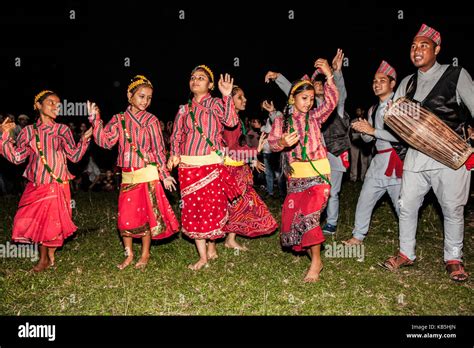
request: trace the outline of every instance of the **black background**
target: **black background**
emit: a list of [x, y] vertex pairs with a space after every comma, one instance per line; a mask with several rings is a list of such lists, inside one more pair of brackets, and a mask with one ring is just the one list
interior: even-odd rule
[[[423, 22], [441, 32], [442, 42], [439, 63], [450, 63], [455, 59], [472, 74], [474, 62], [470, 53], [474, 43], [472, 25], [474, 17], [467, 7], [458, 1], [443, 5], [427, 4], [423, 7], [414, 7], [422, 2], [396, 3], [394, 7], [382, 6], [374, 2], [356, 1], [333, 1], [308, 3], [292, 2], [277, 5], [269, 1], [251, 5], [242, 2], [200, 3], [190, 5], [174, 1], [168, 4], [151, 1], [108, 2], [76, 1], [41, 1], [28, 4], [18, 1], [0, 5], [0, 35], [2, 47], [0, 53], [0, 112], [32, 114], [32, 99], [42, 89], [56, 90], [64, 101], [82, 102], [88, 99], [96, 101], [101, 108], [105, 120], [126, 107], [126, 87], [134, 74], [145, 74], [155, 85], [154, 99], [149, 110], [163, 120], [173, 120], [180, 104], [185, 104], [189, 95], [188, 81], [190, 72], [196, 65], [205, 64], [211, 67], [216, 75], [227, 71], [233, 75], [237, 84], [243, 87], [249, 100], [247, 115], [260, 115], [259, 102], [270, 97], [281, 108], [286, 100], [275, 84], [268, 85], [263, 82], [266, 71], [270, 70], [282, 72], [292, 81], [306, 73], [312, 74], [314, 60], [322, 56], [331, 62], [337, 48], [343, 48], [349, 64], [343, 68], [348, 93], [347, 110], [352, 116], [357, 105], [367, 108], [375, 102], [371, 85], [374, 73], [383, 58], [396, 68], [399, 79], [415, 71], [409, 58], [410, 42]], [[185, 20], [179, 20], [179, 10], [184, 10]], [[124, 66], [125, 57], [130, 58], [131, 67]], [[16, 57], [21, 58], [21, 67], [15, 67]], [[236, 56], [240, 61], [240, 67], [233, 66]], [[288, 19], [290, 10], [294, 10], [294, 20]], [[71, 10], [75, 11], [75, 19], [70, 19]]]

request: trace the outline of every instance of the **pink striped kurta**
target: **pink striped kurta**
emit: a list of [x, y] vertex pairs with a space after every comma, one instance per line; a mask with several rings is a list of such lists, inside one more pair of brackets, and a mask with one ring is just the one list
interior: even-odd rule
[[[323, 159], [327, 157], [327, 152], [321, 141], [321, 133], [320, 129], [322, 124], [328, 119], [337, 104], [339, 94], [335, 85], [326, 83], [324, 89], [324, 93], [325, 97], [324, 102], [314, 109], [310, 110], [309, 115], [309, 127], [307, 149], [308, 157], [313, 160]], [[286, 153], [289, 159], [289, 163], [296, 161], [301, 161], [301, 154], [302, 150], [301, 143], [303, 143], [305, 131], [305, 114], [295, 111], [293, 115], [293, 124], [300, 137], [300, 141], [293, 150]], [[282, 136], [283, 132], [284, 119], [281, 113], [275, 119], [270, 133], [268, 138], [268, 142], [273, 152], [283, 151], [283, 148], [277, 143]], [[296, 154], [296, 159], [290, 154], [294, 151]]]
[[[208, 165], [194, 166], [181, 163], [179, 169], [179, 181], [183, 203], [181, 207], [182, 231], [189, 237], [195, 239], [215, 239], [224, 237], [225, 233], [222, 229], [228, 219], [227, 202], [235, 199], [240, 193], [236, 183], [223, 164], [219, 163]], [[231, 96], [225, 96], [221, 99], [212, 97], [208, 94], [198, 102], [193, 99], [192, 106], [196, 121], [202, 129], [204, 134], [213, 143], [216, 148], [223, 152], [222, 136], [223, 126], [235, 126], [239, 121]], [[196, 128], [192, 121], [188, 104], [180, 108], [175, 120], [171, 142], [171, 155], [201, 156], [209, 155], [213, 150]]]
[[[196, 121], [202, 128], [204, 133], [215, 146], [223, 152], [222, 139], [223, 125], [232, 127], [238, 124], [239, 120], [235, 110], [233, 101], [231, 96], [224, 96], [222, 99], [218, 98], [212, 98], [210, 94], [206, 94], [199, 103], [194, 98], [192, 103]], [[173, 132], [171, 138], [171, 154], [177, 156], [181, 155], [196, 156], [208, 155], [212, 152], [211, 148], [203, 138], [194, 125], [191, 118], [188, 105], [182, 105], [176, 116], [174, 123]]]
[[63, 245], [65, 239], [74, 233], [77, 229], [72, 220], [72, 214], [69, 184], [66, 182], [75, 177], [67, 170], [67, 159], [73, 162], [77, 162], [82, 158], [86, 151], [90, 141], [80, 141], [76, 146], [71, 131], [67, 126], [53, 122], [46, 125], [39, 120], [36, 123], [41, 144], [46, 161], [58, 178], [62, 179], [65, 183], [58, 183], [46, 169], [39, 155], [36, 143], [35, 133], [32, 125], [26, 127], [19, 133], [16, 145], [7, 133], [2, 135], [0, 142], [0, 153], [14, 164], [22, 163], [29, 159], [24, 175], [29, 181], [19, 203], [19, 208], [15, 216], [13, 225], [12, 240], [16, 242], [33, 243], [39, 243], [48, 247], [59, 247]]
[[[89, 145], [90, 139], [85, 142], [81, 141], [76, 145], [71, 131], [65, 124], [53, 123], [44, 126], [39, 119], [36, 124], [37, 124], [41, 145], [48, 165], [50, 166], [57, 177], [65, 181], [75, 178], [68, 170], [67, 165], [67, 159], [75, 163], [81, 160], [85, 153]], [[3, 133], [0, 142], [0, 153], [11, 162], [15, 164], [20, 164], [30, 158], [23, 176], [33, 183], [38, 184], [47, 184], [56, 182], [48, 172], [42, 162], [37, 149], [33, 126], [28, 124], [19, 134], [16, 143], [10, 138], [8, 133]]]
[[[129, 106], [123, 114], [114, 115], [105, 127], [101, 120], [94, 120], [94, 137], [97, 144], [109, 150], [118, 143], [118, 151], [117, 166], [121, 167], [123, 172], [130, 172], [145, 167], [146, 163], [132, 147], [126, 138], [122, 123], [122, 117], [124, 117], [127, 131], [133, 142], [149, 162], [156, 162], [161, 181], [170, 175], [166, 167], [165, 149], [160, 125], [157, 117], [143, 110], [133, 115]], [[157, 180], [132, 184], [121, 184], [118, 207], [118, 227], [122, 236], [140, 238], [151, 234], [151, 239], [163, 239], [169, 237], [178, 231], [179, 223], [166, 197], [161, 183]]]
[[[124, 114], [127, 129], [133, 143], [136, 144], [142, 153], [150, 162], [154, 162], [158, 164], [159, 172], [162, 179], [168, 177], [169, 173], [166, 167], [166, 159], [163, 138], [158, 118], [145, 110], [133, 115], [128, 107]], [[117, 166], [124, 168], [132, 168], [136, 169], [145, 167], [145, 163], [127, 141], [122, 127], [120, 114], [115, 114], [105, 127], [102, 120], [96, 120], [93, 125], [95, 142], [102, 148], [110, 149], [118, 143], [118, 151]]]
[[[329, 197], [330, 187], [317, 173], [312, 177], [300, 178], [288, 177], [288, 193], [282, 206], [280, 241], [284, 247], [290, 247], [297, 252], [302, 252], [311, 246], [320, 244], [325, 241], [320, 225], [320, 215], [325, 208]], [[320, 106], [309, 111], [309, 125], [307, 151], [309, 159], [318, 160], [327, 158], [327, 152], [321, 141], [321, 126], [329, 117], [337, 105], [339, 94], [335, 85], [326, 83], [324, 89], [325, 100]], [[302, 161], [302, 149], [301, 145], [304, 141], [305, 131], [306, 115], [295, 110], [293, 114], [293, 125], [300, 138], [298, 144], [291, 150], [287, 149], [285, 154], [288, 158], [290, 163]], [[284, 116], [280, 114], [275, 120], [268, 139], [272, 151], [282, 151], [283, 147], [278, 144], [278, 140], [283, 136]], [[291, 155], [296, 152], [296, 159]]]

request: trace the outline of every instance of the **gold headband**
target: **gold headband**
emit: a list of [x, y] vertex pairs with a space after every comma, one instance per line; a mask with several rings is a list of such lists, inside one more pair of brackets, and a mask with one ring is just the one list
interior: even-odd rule
[[127, 89], [128, 93], [129, 92], [139, 85], [145, 84], [151, 86], [149, 87], [153, 88], [153, 86], [151, 83], [145, 76], [141, 75], [137, 75], [133, 78], [136, 79], [138, 78], [138, 80], [134, 81], [130, 83]]
[[311, 81], [307, 80], [302, 80], [295, 84], [295, 85], [291, 90], [290, 94], [293, 95], [296, 90], [300, 87], [306, 84], [313, 85]]
[[295, 102], [294, 96], [294, 92], [300, 87], [307, 84], [313, 86], [312, 82], [308, 80], [302, 80], [295, 84], [295, 86], [291, 89], [289, 97], [288, 102], [289, 105], [293, 105]]
[[210, 76], [212, 84], [214, 81], [214, 75], [212, 71], [208, 66], [204, 65], [200, 65], [196, 67], [195, 70], [199, 68], [201, 68], [205, 70]]
[[43, 96], [48, 93], [54, 93], [53, 91], [49, 90], [44, 90], [42, 91], [35, 96], [34, 101], [34, 110], [36, 110], [37, 109], [36, 104], [42, 96]]

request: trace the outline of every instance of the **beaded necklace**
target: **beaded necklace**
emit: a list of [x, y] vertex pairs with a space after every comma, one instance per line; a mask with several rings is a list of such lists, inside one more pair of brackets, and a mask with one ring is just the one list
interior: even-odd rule
[[204, 134], [201, 125], [200, 127], [196, 120], [194, 113], [192, 109], [192, 101], [190, 98], [188, 102], [189, 112], [194, 125], [202, 137], [207, 143], [211, 148], [214, 151], [220, 156], [222, 157], [222, 152], [214, 146], [213, 142]]
[[[309, 136], [309, 112], [307, 112], [305, 116], [305, 125], [304, 130], [305, 134], [303, 143], [302, 145], [300, 140], [299, 143], [302, 148], [302, 160], [305, 161], [309, 161], [312, 167], [320, 177], [330, 185], [332, 185], [331, 184], [328, 178], [319, 172], [312, 162], [312, 160], [308, 157], [307, 152], [307, 145]], [[289, 119], [290, 131], [290, 133], [296, 132], [295, 131], [293, 123], [293, 115], [291, 115]], [[292, 152], [292, 157], [296, 159], [296, 151], [295, 148]]]
[[247, 131], [244, 123], [241, 118], [240, 121], [241, 125], [242, 133], [245, 137], [247, 135]]
[[126, 127], [125, 117], [123, 112], [121, 112], [120, 115], [122, 128], [124, 132], [125, 136], [126, 139], [131, 146], [132, 148], [145, 163], [145, 166], [149, 164], [153, 166], [157, 166], [157, 162], [149, 162], [149, 160], [145, 158], [145, 157], [141, 151], [135, 143], [133, 143], [132, 139]]
[[34, 123], [33, 126], [35, 135], [36, 145], [39, 154], [42, 162], [44, 166], [48, 172], [53, 178], [53, 179], [59, 183], [67, 183], [67, 181], [64, 181], [55, 174], [54, 173], [52, 169], [48, 164], [45, 157], [41, 144], [39, 135], [39, 131], [36, 123]]

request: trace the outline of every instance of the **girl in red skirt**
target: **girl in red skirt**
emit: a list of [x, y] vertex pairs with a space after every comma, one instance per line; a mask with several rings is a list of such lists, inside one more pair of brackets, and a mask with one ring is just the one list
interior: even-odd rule
[[[258, 149], [247, 146], [246, 139], [246, 127], [241, 119], [236, 127], [224, 127], [223, 138], [228, 154], [225, 159], [225, 165], [230, 173], [236, 181], [240, 189], [243, 193], [235, 202], [229, 205], [229, 220], [222, 230], [228, 233], [225, 243], [225, 247], [241, 250], [247, 250], [247, 248], [236, 242], [236, 234], [246, 237], [255, 237], [269, 234], [276, 230], [278, 225], [265, 204], [253, 187], [253, 180], [252, 169], [248, 163], [252, 163], [258, 170], [264, 170], [263, 164], [257, 160], [257, 152], [260, 152], [266, 139], [263, 135], [260, 138]], [[232, 95], [236, 113], [245, 110], [246, 106], [246, 100], [244, 92], [240, 87], [234, 86], [232, 90]]]
[[188, 101], [187, 105], [181, 106], [175, 119], [171, 141], [171, 155], [167, 165], [169, 170], [179, 164], [179, 178], [182, 201], [181, 206], [182, 231], [190, 238], [194, 239], [199, 255], [199, 260], [195, 263], [188, 266], [191, 270], [198, 270], [208, 265], [208, 260], [217, 258], [217, 252], [215, 240], [225, 236], [223, 228], [228, 219], [228, 211], [227, 202], [236, 199], [240, 193], [235, 181], [223, 164], [223, 157], [222, 134], [224, 125], [232, 127], [238, 124], [239, 120], [234, 108], [232, 96], [233, 79], [227, 74], [220, 77], [218, 86], [223, 98], [213, 98], [210, 93], [214, 86], [214, 76], [210, 68], [204, 65], [199, 65], [191, 73], [189, 84], [193, 98]]
[[129, 105], [125, 111], [113, 116], [105, 127], [100, 117], [98, 107], [93, 103], [88, 103], [90, 118], [94, 129], [93, 133], [96, 143], [103, 148], [109, 149], [119, 143], [117, 164], [122, 170], [122, 182], [119, 195], [118, 214], [118, 228], [123, 238], [126, 259], [118, 266], [119, 270], [127, 267], [133, 260], [132, 238], [142, 238], [142, 252], [141, 257], [135, 266], [136, 270], [146, 268], [150, 255], [150, 245], [152, 239], [156, 240], [168, 238], [178, 231], [179, 224], [162, 188], [160, 179], [167, 190], [175, 190], [175, 181], [170, 175], [166, 167], [165, 149], [160, 125], [157, 117], [146, 111], [151, 102], [153, 90], [151, 82], [145, 76], [139, 75], [133, 78], [127, 89], [127, 94]]
[[23, 128], [15, 141], [10, 136], [10, 130], [16, 126], [13, 122], [4, 122], [1, 127], [2, 136], [0, 140], [0, 153], [12, 163], [19, 164], [29, 159], [24, 175], [29, 180], [19, 203], [19, 208], [14, 219], [12, 238], [14, 242], [39, 244], [40, 257], [38, 262], [32, 270], [38, 272], [54, 265], [56, 249], [62, 246], [65, 239], [74, 233], [77, 229], [72, 220], [72, 214], [69, 181], [75, 177], [69, 172], [66, 164], [68, 159], [75, 163], [81, 160], [88, 147], [92, 133], [91, 129], [85, 132], [76, 146], [71, 130], [65, 125], [54, 122], [60, 110], [60, 99], [54, 91], [44, 90], [35, 96], [34, 103], [34, 109], [38, 111], [39, 116], [36, 122]]
[[292, 85], [284, 115], [276, 116], [268, 141], [273, 152], [285, 151], [283, 158], [283, 170], [288, 178], [288, 194], [283, 204], [282, 215], [281, 242], [284, 247], [290, 247], [297, 252], [308, 252], [311, 259], [311, 264], [304, 279], [305, 283], [319, 280], [319, 275], [323, 267], [320, 255], [320, 249], [324, 239], [320, 225], [320, 216], [327, 203], [330, 190], [330, 168], [326, 150], [321, 140], [321, 126], [327, 119], [336, 106], [338, 99], [338, 91], [333, 81], [333, 74], [326, 60], [318, 59], [315, 64], [326, 76], [327, 82], [324, 86], [326, 99], [319, 107], [312, 109], [314, 101], [314, 87], [310, 80], [298, 80]]

